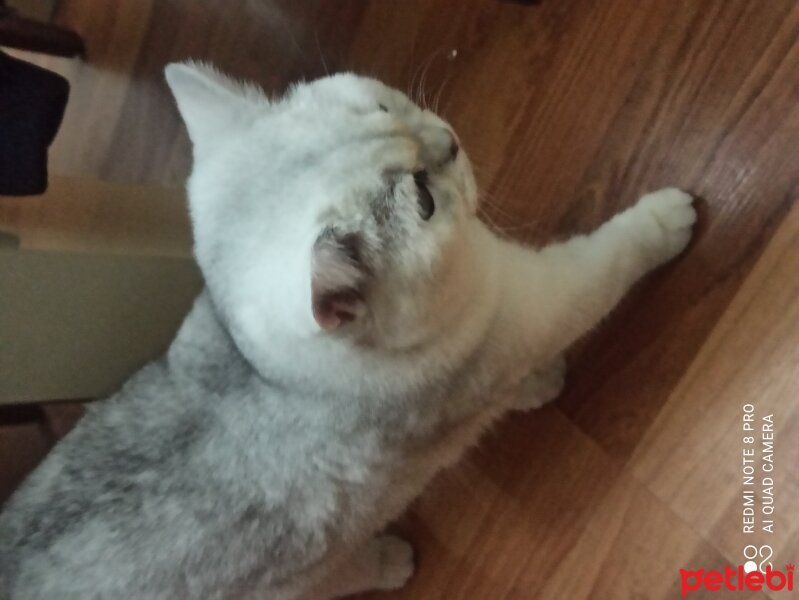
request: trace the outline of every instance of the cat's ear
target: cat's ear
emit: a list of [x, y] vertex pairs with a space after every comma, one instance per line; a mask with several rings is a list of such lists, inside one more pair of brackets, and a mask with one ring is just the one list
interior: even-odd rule
[[358, 234], [348, 234], [340, 235], [328, 230], [320, 236], [314, 244], [312, 274], [312, 307], [314, 319], [322, 329], [329, 331], [335, 330], [362, 317], [366, 311], [364, 289], [369, 273], [362, 261], [362, 240]]
[[259, 104], [267, 105], [268, 101], [261, 91], [253, 86], [240, 84], [228, 78], [209, 65], [197, 62], [171, 63], [165, 69], [166, 80], [175, 98], [180, 112], [196, 151], [211, 145], [222, 135], [246, 126], [256, 113]]

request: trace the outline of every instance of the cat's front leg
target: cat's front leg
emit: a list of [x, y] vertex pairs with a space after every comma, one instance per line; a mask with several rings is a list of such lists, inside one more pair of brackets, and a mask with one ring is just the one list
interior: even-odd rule
[[517, 391], [513, 409], [523, 411], [536, 409], [553, 400], [560, 394], [565, 384], [566, 364], [565, 358], [561, 355], [545, 368], [532, 371], [522, 382]]
[[617, 215], [591, 234], [578, 236], [537, 251], [499, 240], [497, 257], [503, 273], [502, 315], [503, 319], [502, 335], [536, 360], [549, 360], [564, 350], [608, 314], [632, 285], [650, 270], [679, 254], [688, 243], [696, 216], [691, 196], [676, 189], [666, 189], [643, 196], [636, 205]]
[[415, 569], [413, 547], [406, 541], [394, 535], [381, 535], [373, 538], [349, 557], [342, 561], [315, 586], [313, 590], [302, 596], [303, 600], [331, 600], [363, 592], [377, 590], [394, 590], [403, 587], [411, 577]]

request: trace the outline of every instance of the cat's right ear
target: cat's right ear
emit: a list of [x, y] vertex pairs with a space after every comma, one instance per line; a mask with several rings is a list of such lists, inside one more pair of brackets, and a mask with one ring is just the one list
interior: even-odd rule
[[165, 69], [166, 80], [175, 98], [180, 113], [185, 123], [196, 152], [201, 152], [215, 143], [220, 136], [247, 126], [256, 113], [260, 99], [265, 106], [268, 102], [261, 92], [250, 86], [242, 85], [226, 77], [208, 65], [196, 62], [170, 63]]
[[313, 247], [312, 290], [312, 309], [314, 318], [319, 326], [326, 331], [333, 331], [342, 326], [358, 320], [366, 313], [366, 307], [364, 290], [370, 270], [362, 262], [362, 239], [356, 234], [339, 235], [331, 231], [322, 234], [317, 240]]

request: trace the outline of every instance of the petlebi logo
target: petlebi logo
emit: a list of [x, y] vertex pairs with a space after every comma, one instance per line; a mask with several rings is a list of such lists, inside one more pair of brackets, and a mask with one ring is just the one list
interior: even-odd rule
[[771, 544], [755, 545], [754, 539], [772, 541], [775, 535], [776, 492], [775, 473], [775, 414], [768, 413], [758, 417], [754, 404], [746, 404], [742, 407], [741, 430], [742, 434], [741, 475], [741, 533], [744, 539], [743, 564], [736, 566], [725, 566], [723, 570], [689, 569], [680, 569], [682, 596], [687, 596], [694, 592], [737, 591], [794, 591], [794, 563], [785, 564], [781, 571], [771, 562], [774, 553]]
[[759, 591], [765, 589], [775, 591], [787, 590], [794, 591], [794, 564], [786, 564], [784, 571], [773, 569], [770, 565], [766, 566], [764, 572], [755, 569], [747, 571], [750, 562], [736, 567], [726, 566], [723, 571], [701, 569], [693, 570], [680, 569], [681, 581], [681, 592], [684, 597], [695, 591]]

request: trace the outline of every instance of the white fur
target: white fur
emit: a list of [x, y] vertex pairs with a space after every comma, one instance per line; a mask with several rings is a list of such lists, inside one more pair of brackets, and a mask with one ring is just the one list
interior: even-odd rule
[[[405, 401], [417, 435], [435, 434], [439, 440], [419, 457], [404, 457], [403, 482], [393, 484], [389, 503], [381, 483], [367, 502], [383, 502], [364, 511], [375, 519], [362, 529], [370, 531], [395, 515], [437, 470], [453, 462], [495, 417], [508, 408], [537, 406], [557, 395], [563, 380], [561, 352], [604, 317], [639, 276], [679, 253], [688, 242], [695, 215], [689, 196], [674, 189], [653, 193], [594, 232], [537, 251], [497, 237], [476, 217], [477, 192], [469, 163], [464, 153], [438, 175], [432, 191], [442, 206], [430, 221], [407, 226], [405, 245], [371, 286], [366, 315], [330, 335], [312, 319], [310, 289], [313, 243], [328, 221], [359, 227], [364, 207], [352, 199], [383, 187], [380, 177], [387, 170], [413, 171], [423, 163], [431, 134], [448, 125], [398, 92], [372, 80], [344, 74], [297, 86], [282, 99], [253, 101], [251, 91], [229, 104], [230, 83], [212, 84], [202, 93], [197, 82], [206, 81], [210, 73], [175, 64], [166, 73], [196, 146], [208, 148], [197, 161], [189, 185], [192, 214], [197, 235], [197, 257], [222, 310], [240, 349], [257, 369], [301, 385], [305, 380], [333, 395], [370, 396], [374, 410]], [[279, 154], [297, 149], [330, 153], [308, 169], [290, 167], [297, 158], [281, 162]], [[418, 391], [445, 390], [443, 398], [429, 398], [419, 411]], [[521, 386], [528, 394], [510, 401], [510, 390]], [[345, 459], [358, 464], [369, 457]]]

